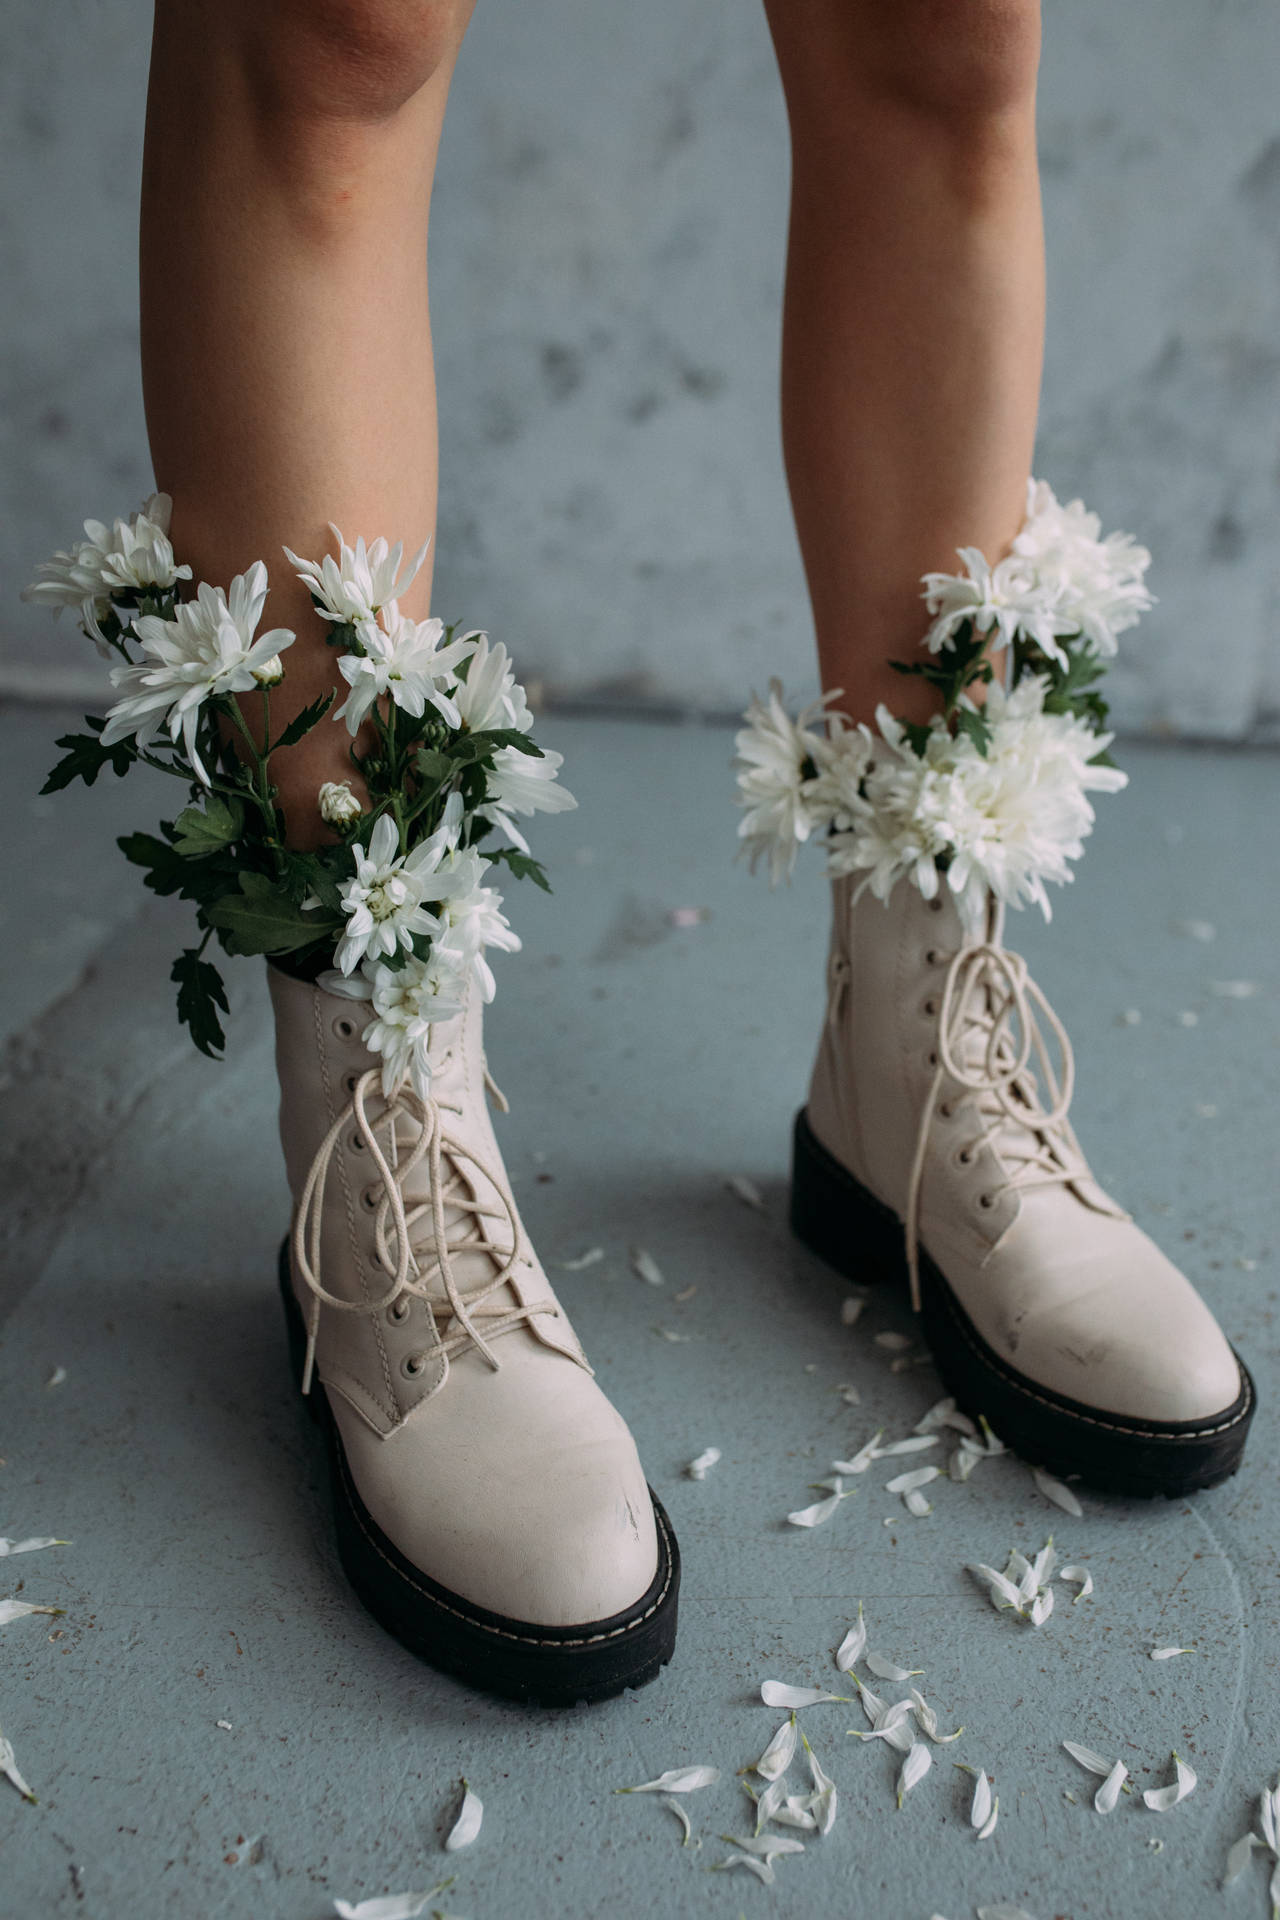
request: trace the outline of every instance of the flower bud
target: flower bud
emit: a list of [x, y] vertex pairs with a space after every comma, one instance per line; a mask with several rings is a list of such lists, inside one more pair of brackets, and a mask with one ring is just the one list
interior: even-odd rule
[[280, 656], [276, 653], [252, 670], [252, 677], [260, 687], [267, 688], [277, 684], [284, 678], [284, 670]]
[[359, 818], [363, 811], [360, 802], [347, 782], [324, 782], [319, 789], [318, 804], [321, 817], [328, 825], [345, 827]]

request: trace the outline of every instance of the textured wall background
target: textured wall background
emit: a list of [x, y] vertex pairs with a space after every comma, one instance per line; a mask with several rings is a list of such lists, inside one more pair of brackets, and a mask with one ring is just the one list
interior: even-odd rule
[[[808, 622], [778, 456], [774, 363], [788, 168], [782, 111], [762, 17], [750, 0], [651, 0], [641, 9], [589, 0], [482, 0], [458, 76], [439, 177], [432, 257], [445, 475], [438, 569], [440, 611], [484, 622], [512, 644], [524, 670], [560, 694], [733, 709], [772, 670], [799, 687], [812, 680]], [[1125, 726], [1228, 738], [1280, 738], [1276, 423], [1280, 410], [1280, 16], [1271, 0], [1073, 0], [1048, 20], [1041, 117], [1052, 297], [1040, 471], [1152, 545], [1160, 608], [1130, 641], [1112, 683]], [[0, 0], [1, 380], [5, 508], [0, 523], [0, 691], [47, 691], [95, 676], [82, 642], [13, 600], [33, 564], [87, 514], [129, 510], [150, 486], [136, 365], [135, 201], [150, 10], [135, 0]]]

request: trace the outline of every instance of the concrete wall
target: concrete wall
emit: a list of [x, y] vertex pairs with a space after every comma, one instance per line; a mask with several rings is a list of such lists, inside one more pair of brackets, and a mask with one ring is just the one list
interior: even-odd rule
[[[762, 17], [750, 0], [650, 0], [642, 8], [575, 0], [482, 0], [460, 68], [439, 176], [432, 259], [445, 473], [438, 567], [440, 611], [485, 624], [511, 644], [524, 670], [562, 695], [733, 708], [773, 670], [800, 688], [812, 679], [807, 616], [778, 455], [775, 352], [788, 165], [782, 111]], [[1280, 14], [1268, 0], [1075, 0], [1049, 18], [1041, 108], [1052, 310], [1039, 471], [1151, 544], [1160, 608], [1127, 644], [1112, 686], [1127, 727], [1231, 738], [1280, 737], [1276, 440], [1280, 379]], [[135, 201], [149, 14], [141, 4], [2, 0], [0, 368], [5, 509], [0, 519], [0, 689], [45, 688], [95, 671], [80, 642], [12, 599], [32, 564], [89, 514], [129, 509], [150, 485], [136, 370]]]

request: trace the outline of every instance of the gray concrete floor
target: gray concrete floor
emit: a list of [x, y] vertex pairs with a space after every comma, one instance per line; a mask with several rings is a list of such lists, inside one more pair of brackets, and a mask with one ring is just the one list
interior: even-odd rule
[[[676, 1662], [653, 1687], [602, 1706], [555, 1714], [485, 1700], [416, 1663], [360, 1612], [336, 1568], [318, 1470], [287, 1369], [271, 1274], [288, 1202], [275, 1144], [266, 998], [260, 968], [235, 964], [233, 1045], [223, 1066], [196, 1057], [172, 1019], [167, 974], [184, 911], [146, 896], [110, 841], [157, 810], [132, 781], [41, 803], [31, 798], [57, 724], [46, 712], [0, 713], [5, 793], [5, 1237], [0, 1533], [65, 1535], [73, 1544], [6, 1561], [0, 1591], [67, 1608], [0, 1628], [0, 1722], [40, 1800], [33, 1808], [0, 1783], [0, 1915], [318, 1920], [334, 1903], [458, 1879], [433, 1905], [472, 1920], [780, 1914], [922, 1920], [1006, 1902], [1047, 1917], [1266, 1915], [1265, 1866], [1220, 1895], [1222, 1860], [1280, 1759], [1276, 1437], [1278, 1154], [1277, 761], [1130, 746], [1131, 791], [1114, 801], [1050, 929], [1023, 915], [1013, 932], [1074, 1035], [1081, 1077], [1076, 1116], [1100, 1175], [1188, 1267], [1257, 1371], [1263, 1397], [1245, 1470], [1227, 1487], [1185, 1503], [1139, 1505], [1088, 1495], [1080, 1521], [1050, 1508], [1014, 1458], [989, 1463], [911, 1520], [874, 1471], [822, 1530], [785, 1526], [815, 1478], [879, 1427], [904, 1434], [939, 1392], [928, 1365], [897, 1371], [876, 1333], [912, 1331], [904, 1298], [881, 1291], [852, 1331], [840, 1326], [841, 1286], [787, 1237], [786, 1145], [818, 1021], [826, 902], [814, 861], [778, 896], [733, 864], [728, 734], [696, 727], [548, 721], [582, 808], [538, 833], [557, 892], [512, 891], [524, 955], [502, 959], [489, 1051], [513, 1108], [499, 1128], [522, 1207], [606, 1387], [628, 1416], [686, 1554], [683, 1630]], [[857, 1710], [819, 1705], [803, 1721], [843, 1800], [834, 1833], [778, 1865], [776, 1887], [709, 1871], [747, 1825], [736, 1771], [758, 1755], [781, 1716], [758, 1703], [762, 1679], [839, 1687], [831, 1655], [862, 1600], [879, 1650], [915, 1668], [944, 1719], [967, 1730], [896, 1813], [891, 1754], [845, 1737]], [[1049, 1534], [1094, 1572], [1096, 1595], [1032, 1631], [992, 1611], [962, 1570]], [[1103, 1819], [1062, 1738], [1126, 1759], [1140, 1788], [1164, 1780], [1171, 1748], [1197, 1768], [1198, 1791], [1165, 1817], [1131, 1799]], [[702, 1849], [681, 1849], [676, 1824], [652, 1797], [614, 1798], [614, 1789], [696, 1761], [721, 1767], [721, 1783], [686, 1802]], [[488, 1806], [480, 1841], [456, 1857], [440, 1849], [464, 1773]], [[993, 1772], [1002, 1810], [994, 1838], [975, 1841], [959, 1759]], [[631, 1272], [631, 1246], [647, 1246], [667, 1277], [660, 1292]], [[681, 1470], [709, 1444], [724, 1458], [701, 1485]], [[759, 1184], [763, 1216], [725, 1187], [732, 1174]], [[557, 1268], [595, 1243], [608, 1258], [579, 1273]], [[1223, 979], [1257, 983], [1250, 999], [1214, 993]], [[672, 908], [705, 908], [699, 925], [673, 926]], [[1198, 1649], [1152, 1665], [1151, 1646]]]

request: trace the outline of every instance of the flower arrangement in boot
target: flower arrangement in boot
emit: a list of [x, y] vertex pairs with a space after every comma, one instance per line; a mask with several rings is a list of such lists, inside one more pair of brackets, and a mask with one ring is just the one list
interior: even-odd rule
[[1008, 556], [993, 565], [975, 548], [960, 549], [961, 573], [925, 575], [927, 657], [894, 666], [936, 690], [939, 709], [927, 723], [906, 722], [879, 708], [874, 731], [831, 711], [832, 693], [792, 719], [775, 682], [765, 703], [754, 698], [737, 739], [742, 848], [777, 882], [791, 873], [801, 843], [819, 840], [834, 887], [827, 1012], [806, 1104], [795, 1125], [791, 1222], [798, 1235], [844, 1275], [863, 1279], [904, 1269], [939, 1371], [959, 1400], [1035, 1463], [1122, 1491], [1179, 1494], [1219, 1481], [1238, 1467], [1254, 1408], [1253, 1383], [1193, 1286], [1095, 1182], [1068, 1120], [1075, 1075], [1068, 1036], [1020, 957], [1003, 944], [1006, 909], [1035, 903], [1049, 918], [1048, 884], [1068, 881], [1095, 819], [1090, 796], [1127, 784], [1111, 761], [1100, 679], [1121, 635], [1149, 604], [1146, 551], [1121, 533], [1102, 537], [1098, 518], [1032, 481], [1026, 520]]
[[826, 710], [836, 692], [790, 719], [775, 681], [767, 704], [753, 699], [737, 741], [743, 814], [738, 833], [754, 867], [763, 856], [775, 882], [791, 872], [799, 845], [813, 836], [825, 843], [830, 874], [857, 874], [881, 901], [904, 876], [929, 900], [946, 884], [971, 927], [980, 924], [988, 891], [1007, 905], [1037, 904], [1050, 916], [1046, 882], [1066, 882], [1094, 821], [1090, 792], [1116, 792], [1128, 781], [1107, 757], [1106, 706], [1097, 684], [1121, 634], [1153, 603], [1143, 580], [1151, 556], [1123, 533], [1100, 538], [1100, 522], [1077, 501], [1063, 507], [1044, 482], [1029, 482], [1027, 518], [1009, 556], [993, 567], [976, 548], [960, 549], [963, 573], [925, 575], [930, 660], [892, 664], [936, 689], [941, 709], [928, 724], [897, 720], [882, 706], [876, 714], [878, 734]]
[[[326, 694], [272, 735], [271, 693], [288, 671], [283, 656], [296, 637], [284, 628], [258, 633], [268, 593], [267, 567], [259, 560], [225, 590], [200, 582], [191, 598], [180, 597], [192, 569], [177, 565], [168, 535], [171, 502], [159, 493], [127, 520], [85, 522], [85, 539], [42, 564], [25, 597], [59, 610], [69, 605], [112, 667], [118, 698], [105, 715], [57, 742], [66, 751], [42, 791], [143, 764], [177, 778], [187, 788], [187, 804], [155, 834], [132, 833], [118, 843], [155, 891], [192, 900], [201, 939], [174, 963], [179, 1015], [201, 1051], [215, 1057], [224, 1046], [225, 985], [206, 952], [214, 939], [230, 954], [269, 956], [368, 1005], [367, 1042], [381, 1057], [386, 1094], [408, 1075], [421, 1087], [429, 1072], [428, 1026], [457, 1012], [469, 977], [488, 1001], [495, 990], [485, 948], [518, 949], [494, 882], [503, 871], [547, 885], [512, 817], [574, 806], [557, 777], [563, 757], [535, 745], [528, 703], [500, 643], [403, 614], [398, 603], [425, 559], [425, 546], [404, 566], [402, 545], [359, 539], [318, 563], [285, 551], [325, 622], [347, 695]], [[350, 734], [353, 782], [325, 782], [316, 797], [333, 842], [308, 853], [287, 846], [270, 765], [330, 717]], [[261, 702], [261, 735], [250, 728], [235, 696], [257, 692]]]
[[[86, 541], [43, 565], [30, 597], [76, 610], [87, 633], [113, 658], [117, 703], [68, 739], [45, 791], [142, 764], [177, 778], [188, 802], [172, 821], [120, 841], [154, 890], [191, 899], [202, 938], [175, 963], [179, 1015], [206, 1054], [220, 1050], [226, 998], [207, 946], [267, 957], [280, 1083], [280, 1130], [295, 1208], [278, 1275], [300, 1389], [326, 1434], [338, 1550], [355, 1591], [381, 1623], [421, 1657], [490, 1690], [557, 1704], [604, 1697], [653, 1678], [674, 1650], [681, 1564], [669, 1521], [647, 1486], [631, 1433], [599, 1386], [525, 1231], [493, 1132], [486, 1096], [506, 1107], [487, 1069], [481, 1014], [495, 992], [488, 950], [518, 948], [495, 883], [502, 871], [546, 883], [516, 820], [576, 804], [557, 780], [562, 758], [535, 745], [528, 703], [500, 643], [404, 615], [399, 600], [423, 562], [384, 541], [345, 543], [316, 563], [285, 551], [325, 622], [342, 684], [273, 733], [270, 701], [296, 637], [284, 629], [260, 633], [268, 581], [261, 561], [223, 590], [201, 583], [188, 598], [168, 539], [169, 501], [157, 494], [129, 521], [85, 524]], [[315, 799], [332, 841], [308, 852], [287, 844], [271, 768], [314, 728], [336, 721], [350, 736], [351, 779], [325, 781]], [[252, 726], [234, 696], [261, 701]]]

